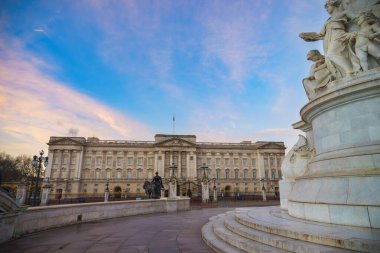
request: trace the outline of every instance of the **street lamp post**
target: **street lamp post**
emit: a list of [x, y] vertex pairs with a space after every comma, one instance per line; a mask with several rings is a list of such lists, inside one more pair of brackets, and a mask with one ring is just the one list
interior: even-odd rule
[[169, 169], [172, 169], [172, 177], [175, 177], [175, 171], [177, 168], [178, 167], [174, 164], [176, 163], [172, 163], [172, 166], [169, 167]]
[[42, 150], [40, 151], [40, 155], [38, 158], [36, 154], [33, 158], [32, 165], [35, 167], [37, 167], [37, 174], [35, 186], [33, 200], [33, 206], [36, 206], [36, 200], [38, 188], [40, 176], [41, 169], [42, 167], [42, 163], [44, 163], [45, 168], [48, 164], [48, 157], [43, 157], [44, 151]]
[[202, 164], [204, 165], [199, 168], [203, 169], [204, 174], [203, 172], [203, 178], [206, 178], [207, 179], [206, 173], [206, 169], [208, 169], [208, 165], [207, 167], [205, 163]]

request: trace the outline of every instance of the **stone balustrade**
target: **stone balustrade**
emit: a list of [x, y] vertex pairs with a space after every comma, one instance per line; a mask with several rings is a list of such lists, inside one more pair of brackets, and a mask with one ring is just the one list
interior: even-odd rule
[[11, 239], [9, 236], [17, 237], [26, 234], [39, 231], [78, 223], [83, 222], [87, 222], [105, 219], [122, 217], [145, 214], [170, 212], [185, 211], [190, 209], [190, 199], [187, 197], [179, 197], [175, 199], [168, 199], [164, 198], [160, 199], [136, 200], [131, 201], [103, 202], [77, 204], [59, 205], [50, 206], [30, 207], [19, 214], [14, 224], [14, 233], [8, 233], [8, 238], [0, 238], [0, 242], [1, 242]]

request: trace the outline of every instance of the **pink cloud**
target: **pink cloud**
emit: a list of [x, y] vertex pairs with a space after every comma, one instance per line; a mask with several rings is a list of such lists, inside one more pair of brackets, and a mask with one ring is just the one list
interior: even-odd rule
[[79, 137], [97, 136], [104, 139], [128, 139], [149, 140], [153, 138], [154, 133], [143, 124], [101, 103], [86, 95], [82, 94], [67, 86], [42, 73], [41, 68], [53, 68], [34, 56], [25, 52], [19, 42], [10, 43], [17, 46], [10, 48], [5, 46], [4, 41], [0, 41], [0, 51], [4, 53], [0, 58], [0, 107], [4, 109], [0, 110], [0, 133], [1, 137], [0, 146], [1, 150], [13, 154], [27, 153], [32, 154], [42, 148], [46, 149], [46, 143], [50, 136], [67, 136], [70, 129], [76, 129]]

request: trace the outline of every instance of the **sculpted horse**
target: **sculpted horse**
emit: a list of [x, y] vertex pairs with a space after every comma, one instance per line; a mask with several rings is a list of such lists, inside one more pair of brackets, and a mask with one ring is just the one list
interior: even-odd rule
[[147, 181], [146, 180], [143, 186], [144, 189], [146, 194], [149, 198], [154, 198], [155, 186], [155, 184], [151, 182]]

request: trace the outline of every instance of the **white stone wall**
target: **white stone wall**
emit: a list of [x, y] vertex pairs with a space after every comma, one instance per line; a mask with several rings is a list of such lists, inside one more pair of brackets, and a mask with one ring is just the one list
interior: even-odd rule
[[190, 199], [186, 197], [171, 199], [161, 199], [109, 202], [105, 203], [101, 202], [95, 203], [76, 204], [55, 206], [35, 207], [29, 208], [18, 216], [14, 231], [14, 236], [19, 236], [25, 234], [43, 230], [77, 223], [104, 219], [122, 217], [143, 214], [168, 212], [185, 211], [190, 209]]

